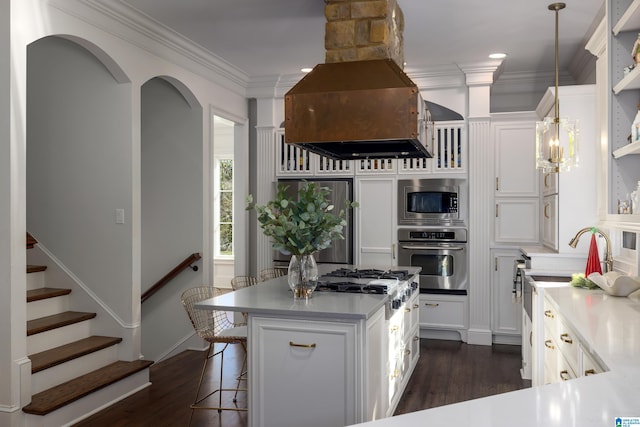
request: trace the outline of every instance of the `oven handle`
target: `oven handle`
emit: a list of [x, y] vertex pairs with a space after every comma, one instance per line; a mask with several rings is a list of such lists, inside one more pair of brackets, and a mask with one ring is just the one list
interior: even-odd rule
[[465, 249], [464, 247], [454, 246], [406, 246], [404, 245], [400, 248], [407, 250], [445, 250], [459, 251]]

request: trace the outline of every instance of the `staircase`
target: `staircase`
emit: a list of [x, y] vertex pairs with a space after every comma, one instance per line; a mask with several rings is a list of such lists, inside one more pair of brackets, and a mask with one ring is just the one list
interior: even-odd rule
[[[46, 281], [47, 266], [37, 265], [27, 265], [27, 349], [31, 363], [31, 403], [22, 408], [27, 418], [27, 424], [35, 426], [57, 426], [67, 424], [87, 414], [110, 405], [130, 393], [148, 384], [148, 368], [153, 362], [145, 360], [125, 361], [118, 360], [118, 345], [123, 338], [92, 335], [92, 323], [97, 313], [71, 310], [69, 298], [72, 289], [49, 287]], [[27, 233], [27, 248], [32, 249], [37, 242]]]

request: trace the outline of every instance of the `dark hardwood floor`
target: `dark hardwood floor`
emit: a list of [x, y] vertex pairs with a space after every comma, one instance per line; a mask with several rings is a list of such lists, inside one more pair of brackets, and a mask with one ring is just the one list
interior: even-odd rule
[[[529, 387], [531, 382], [520, 379], [520, 347], [503, 345], [485, 346], [468, 345], [460, 342], [422, 339], [420, 360], [395, 413], [400, 414], [486, 396]], [[186, 351], [168, 360], [152, 365], [150, 373], [152, 386], [80, 422], [76, 426], [96, 427], [173, 426], [188, 426], [191, 411], [188, 407], [193, 400], [202, 364], [203, 356], [201, 352]], [[227, 427], [247, 427], [247, 412], [224, 411], [220, 414], [216, 411], [200, 410], [195, 412], [190, 426]], [[234, 375], [241, 362], [241, 347], [231, 346], [225, 353], [225, 376], [225, 386], [234, 386]], [[216, 387], [219, 367], [217, 358], [206, 377], [207, 384], [202, 387]], [[246, 405], [246, 394], [237, 399], [240, 406]], [[225, 398], [227, 405], [232, 405], [231, 398]]]

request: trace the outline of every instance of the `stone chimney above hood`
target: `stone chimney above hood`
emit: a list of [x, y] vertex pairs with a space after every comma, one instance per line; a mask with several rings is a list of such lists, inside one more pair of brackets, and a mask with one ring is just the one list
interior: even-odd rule
[[321, 155], [337, 159], [390, 158], [420, 158], [431, 157], [426, 147], [425, 127], [428, 111], [417, 87], [402, 70], [404, 60], [402, 35], [404, 19], [396, 0], [325, 0], [325, 15], [327, 20], [325, 28], [325, 64], [319, 64], [285, 95], [285, 142], [299, 146]]

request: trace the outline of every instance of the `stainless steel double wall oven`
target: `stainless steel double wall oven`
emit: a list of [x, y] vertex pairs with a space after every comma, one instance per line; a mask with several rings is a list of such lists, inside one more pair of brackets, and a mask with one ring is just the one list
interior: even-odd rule
[[414, 179], [398, 181], [398, 265], [414, 266], [423, 268], [420, 275], [420, 292], [425, 293], [466, 294], [468, 285], [468, 263], [466, 217], [468, 207], [467, 184], [465, 179]]

